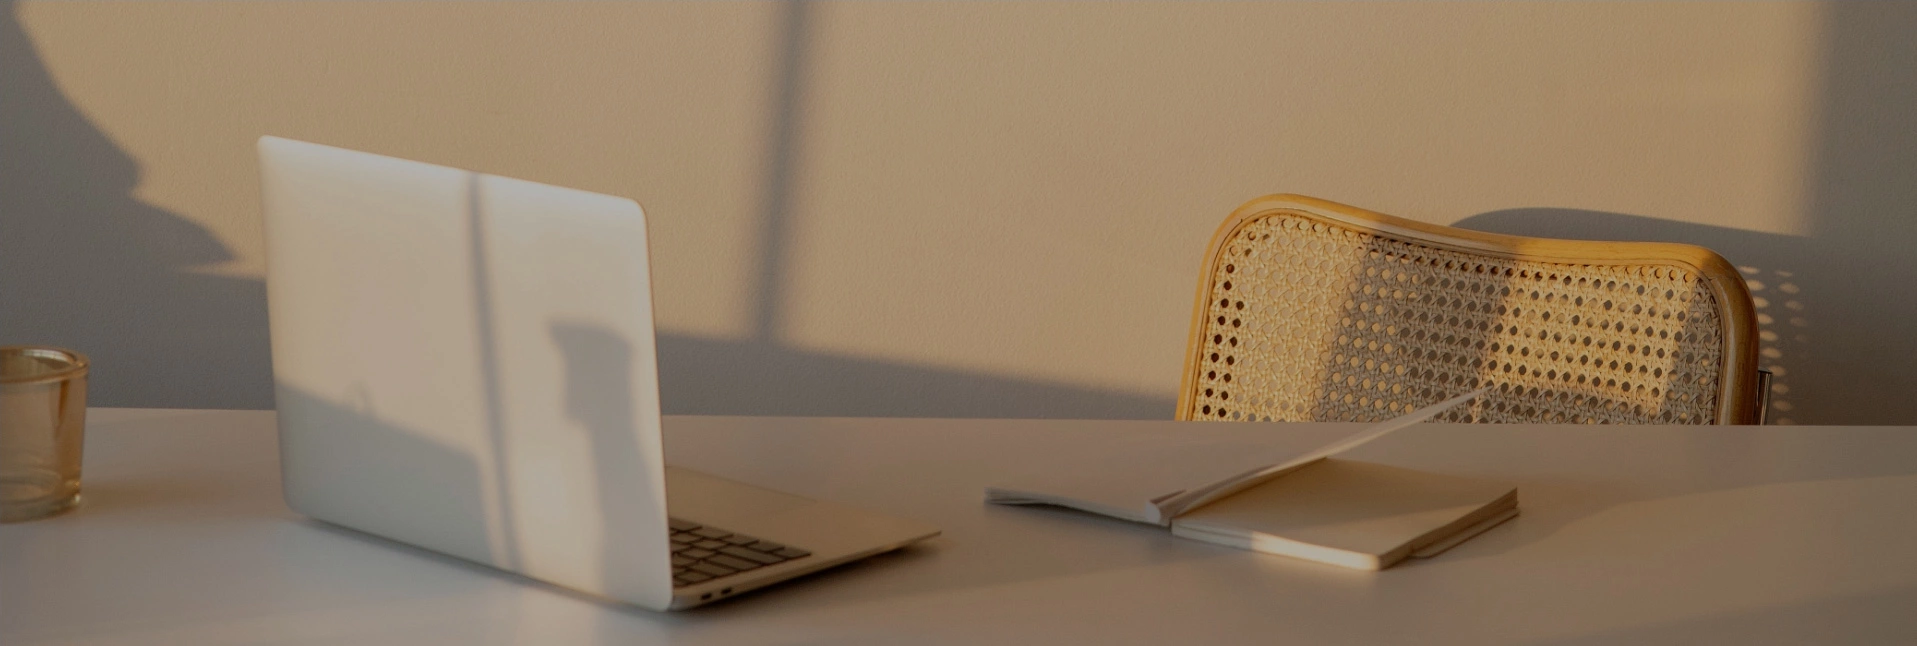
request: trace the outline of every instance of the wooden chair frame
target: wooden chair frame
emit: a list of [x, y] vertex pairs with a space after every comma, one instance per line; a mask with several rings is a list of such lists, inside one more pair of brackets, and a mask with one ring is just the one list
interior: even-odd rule
[[1386, 237], [1458, 252], [1525, 261], [1593, 265], [1679, 265], [1696, 273], [1719, 303], [1721, 344], [1716, 424], [1760, 424], [1763, 417], [1762, 379], [1758, 366], [1758, 335], [1753, 302], [1743, 277], [1727, 260], [1707, 248], [1678, 243], [1577, 241], [1526, 237], [1480, 232], [1418, 222], [1306, 196], [1279, 194], [1254, 199], [1232, 212], [1211, 238], [1199, 278], [1175, 419], [1193, 420], [1194, 395], [1205, 348], [1204, 328], [1217, 264], [1228, 242], [1245, 224], [1279, 212]]

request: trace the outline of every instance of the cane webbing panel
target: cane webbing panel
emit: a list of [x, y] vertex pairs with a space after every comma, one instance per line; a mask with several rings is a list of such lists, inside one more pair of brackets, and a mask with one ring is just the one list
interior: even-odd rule
[[1222, 241], [1210, 266], [1209, 301], [1204, 306], [1181, 418], [1206, 420], [1365, 421], [1385, 419], [1484, 385], [1495, 386], [1489, 394], [1436, 418], [1440, 421], [1701, 424], [1717, 422], [1724, 346], [1720, 305], [1695, 270], [1677, 263], [1628, 265], [1537, 261], [1447, 248], [1279, 210], [1246, 219]]

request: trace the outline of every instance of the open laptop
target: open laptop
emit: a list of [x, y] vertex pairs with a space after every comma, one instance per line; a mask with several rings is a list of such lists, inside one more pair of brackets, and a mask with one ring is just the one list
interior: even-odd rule
[[645, 217], [631, 200], [280, 138], [259, 140], [267, 247], [269, 312], [285, 495], [289, 506], [306, 516], [658, 611], [691, 607], [930, 538], [939, 532], [928, 525], [774, 491], [664, 465]]

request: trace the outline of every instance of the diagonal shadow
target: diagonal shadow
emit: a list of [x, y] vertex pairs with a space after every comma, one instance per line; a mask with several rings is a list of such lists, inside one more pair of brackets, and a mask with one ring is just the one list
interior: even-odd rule
[[784, 319], [781, 298], [787, 285], [786, 272], [790, 255], [792, 192], [800, 133], [810, 38], [812, 3], [808, 0], [788, 0], [781, 4], [780, 30], [773, 56], [778, 63], [769, 115], [770, 128], [760, 207], [759, 266], [754, 285], [753, 338], [761, 343], [775, 343]]
[[493, 492], [498, 501], [497, 508], [504, 536], [502, 560], [508, 567], [516, 567], [520, 562], [514, 497], [510, 485], [512, 474], [508, 453], [507, 436], [499, 360], [499, 340], [497, 335], [493, 299], [493, 280], [486, 235], [488, 230], [484, 196], [478, 173], [465, 173], [466, 199], [475, 329], [479, 345], [477, 349], [489, 446], [495, 462], [491, 467], [497, 471]]

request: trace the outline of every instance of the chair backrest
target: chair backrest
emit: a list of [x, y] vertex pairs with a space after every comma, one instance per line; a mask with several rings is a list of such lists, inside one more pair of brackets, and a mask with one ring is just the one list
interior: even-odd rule
[[1438, 417], [1440, 421], [1671, 424], [1749, 424], [1757, 421], [1756, 326], [1751, 296], [1734, 266], [1703, 247], [1665, 243], [1565, 241], [1490, 234], [1421, 223], [1302, 196], [1274, 195], [1251, 201], [1232, 214], [1212, 238], [1200, 279], [1176, 418], [1192, 420], [1363, 421], [1385, 419], [1481, 386], [1494, 386], [1487, 395]]

